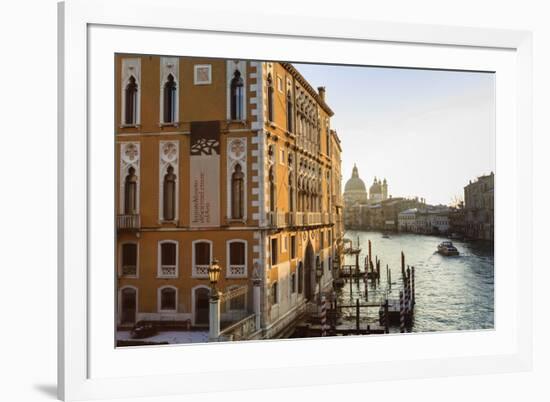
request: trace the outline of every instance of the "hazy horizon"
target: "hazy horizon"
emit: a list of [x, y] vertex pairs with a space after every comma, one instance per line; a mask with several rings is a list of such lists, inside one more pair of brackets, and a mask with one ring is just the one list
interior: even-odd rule
[[463, 197], [463, 187], [471, 180], [495, 170], [495, 90], [493, 73], [346, 66], [319, 65], [292, 63], [314, 88], [326, 86], [326, 101], [335, 114], [331, 121], [331, 127], [337, 131], [342, 143], [342, 188], [350, 177], [353, 164], [357, 164], [360, 176], [369, 188], [375, 177], [388, 180], [388, 193], [394, 197], [404, 196], [425, 198], [429, 204], [449, 204], [455, 196]]

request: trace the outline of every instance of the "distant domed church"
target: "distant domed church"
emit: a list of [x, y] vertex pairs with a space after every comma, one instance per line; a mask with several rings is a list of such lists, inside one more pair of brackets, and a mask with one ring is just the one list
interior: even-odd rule
[[369, 190], [369, 203], [378, 203], [387, 199], [388, 197], [388, 188], [386, 179], [384, 177], [383, 181], [379, 181], [375, 176], [374, 181]]
[[369, 188], [368, 193], [364, 182], [359, 176], [358, 167], [354, 164], [351, 177], [345, 184], [343, 197], [344, 199], [344, 208], [343, 212], [344, 224], [345, 229], [362, 230], [398, 231], [398, 216], [400, 212], [413, 208], [426, 208], [425, 199], [415, 197], [409, 198], [388, 196], [388, 183], [386, 179], [381, 179], [374, 177], [373, 183]]
[[368, 200], [368, 196], [365, 184], [359, 176], [357, 167], [355, 163], [352, 172], [352, 177], [346, 182], [344, 190], [344, 203], [346, 208], [349, 207], [360, 204], [367, 204]]
[[351, 178], [346, 182], [344, 190], [344, 198], [345, 206], [350, 207], [356, 205], [371, 204], [375, 204], [388, 199], [388, 185], [386, 179], [378, 180], [375, 176], [373, 184], [370, 186], [368, 194], [364, 181], [359, 176], [357, 165], [354, 165]]
[[344, 190], [344, 224], [346, 228], [352, 228], [373, 227], [375, 224], [372, 222], [376, 221], [376, 225], [379, 225], [379, 221], [383, 218], [381, 212], [382, 210], [381, 203], [388, 199], [388, 184], [386, 179], [379, 180], [375, 176], [373, 184], [370, 187], [368, 193], [365, 183], [359, 176], [357, 165], [354, 165], [351, 178], [346, 182]]

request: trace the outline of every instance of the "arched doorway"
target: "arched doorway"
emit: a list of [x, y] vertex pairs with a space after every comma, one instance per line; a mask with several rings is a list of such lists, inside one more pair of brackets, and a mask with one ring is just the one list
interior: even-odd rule
[[194, 325], [201, 326], [209, 326], [209, 300], [210, 290], [206, 287], [202, 287], [194, 289]]
[[315, 265], [314, 267], [315, 261], [314, 251], [310, 241], [308, 243], [305, 251], [304, 264], [305, 268], [304, 273], [305, 293], [305, 297], [308, 302], [313, 298], [315, 291]]
[[121, 290], [121, 311], [120, 324], [134, 324], [136, 320], [137, 300], [137, 293], [135, 288], [130, 287], [126, 287]]

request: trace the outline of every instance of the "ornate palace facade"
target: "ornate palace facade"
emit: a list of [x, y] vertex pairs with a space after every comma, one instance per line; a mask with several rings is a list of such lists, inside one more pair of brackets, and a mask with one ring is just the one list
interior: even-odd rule
[[489, 240], [494, 241], [494, 171], [489, 174], [484, 175], [477, 178], [474, 182], [470, 181], [464, 188], [464, 234], [467, 238], [474, 239]]
[[[186, 321], [193, 327], [208, 327], [209, 285], [207, 271], [212, 259], [217, 258], [223, 271], [218, 286], [224, 294], [236, 288], [246, 288], [239, 301], [226, 309], [243, 309], [256, 315], [257, 321], [253, 336], [257, 338], [279, 337], [303, 311], [308, 301], [313, 301], [319, 291], [331, 286], [337, 244], [342, 238], [342, 204], [340, 196], [340, 141], [330, 126], [331, 110], [325, 100], [325, 88], [315, 90], [291, 64], [253, 61], [131, 55], [116, 55], [116, 118], [117, 198], [116, 202], [118, 305], [118, 325], [130, 325], [139, 320], [165, 320]], [[253, 281], [260, 286], [259, 312], [253, 307]], [[315, 274], [317, 266], [324, 272], [319, 281]]]

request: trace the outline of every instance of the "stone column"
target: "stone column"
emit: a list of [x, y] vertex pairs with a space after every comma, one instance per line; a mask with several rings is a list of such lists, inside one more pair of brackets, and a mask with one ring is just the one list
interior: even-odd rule
[[212, 294], [210, 298], [209, 309], [209, 341], [214, 342], [219, 340], [220, 332], [220, 311], [219, 294], [217, 291]]
[[255, 329], [260, 331], [261, 325], [261, 280], [258, 278], [253, 280], [253, 306], [255, 317]]

